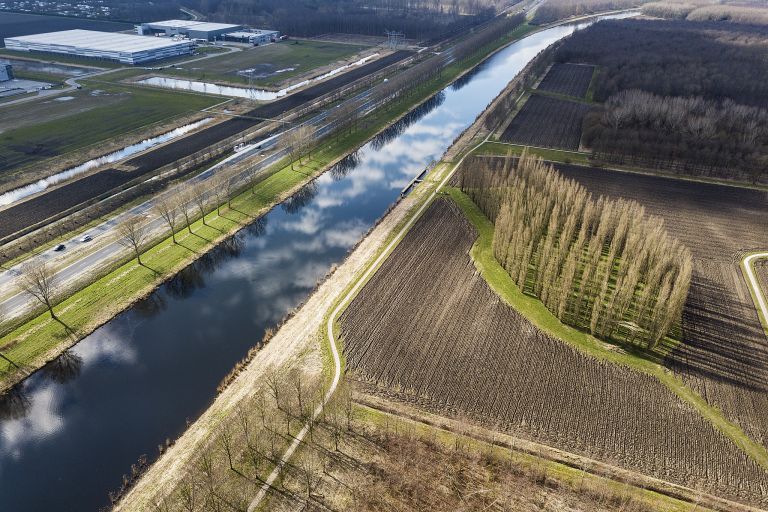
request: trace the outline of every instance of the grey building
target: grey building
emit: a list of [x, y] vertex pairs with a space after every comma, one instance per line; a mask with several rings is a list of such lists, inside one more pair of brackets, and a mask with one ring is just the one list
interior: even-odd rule
[[228, 41], [247, 43], [255, 45], [260, 45], [275, 42], [280, 39], [280, 34], [278, 31], [254, 29], [253, 30], [232, 32], [225, 34], [224, 39]]
[[14, 77], [11, 64], [6, 62], [0, 62], [0, 82], [8, 81], [14, 79]]
[[165, 20], [167, 21], [149, 22], [136, 26], [137, 34], [142, 35], [184, 36], [190, 39], [201, 39], [210, 41], [223, 39], [226, 34], [240, 30], [244, 27], [237, 25], [218, 23], [214, 23], [186, 20]]

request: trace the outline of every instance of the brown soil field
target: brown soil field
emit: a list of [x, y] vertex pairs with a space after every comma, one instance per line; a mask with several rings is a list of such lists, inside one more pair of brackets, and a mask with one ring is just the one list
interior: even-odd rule
[[536, 94], [532, 94], [501, 136], [502, 141], [518, 144], [569, 150], [578, 150], [582, 132], [582, 125], [584, 118], [591, 108], [586, 104]]
[[646, 212], [664, 217], [667, 231], [690, 248], [694, 258], [694, 268], [689, 295], [683, 317], [683, 343], [669, 356], [667, 364], [710, 403], [723, 410], [728, 418], [739, 425], [756, 441], [768, 447], [768, 342], [740, 268], [743, 253], [768, 248], [768, 232], [765, 221], [768, 210], [768, 192], [573, 166], [559, 165], [559, 169], [567, 176], [575, 178], [593, 193], [622, 197], [636, 200], [645, 206]]
[[547, 74], [537, 88], [541, 90], [569, 96], [582, 98], [586, 96], [589, 86], [591, 82], [594, 70], [594, 66], [567, 63], [560, 64], [555, 63], [550, 69]]
[[757, 503], [765, 499], [768, 474], [688, 405], [652, 377], [591, 358], [538, 330], [516, 311], [501, 302], [477, 272], [468, 253], [477, 234], [453, 203], [443, 198], [432, 205], [346, 310], [341, 319], [341, 333], [349, 376], [370, 393], [415, 404], [429, 411], [465, 419], [684, 485], [704, 487], [715, 494]]

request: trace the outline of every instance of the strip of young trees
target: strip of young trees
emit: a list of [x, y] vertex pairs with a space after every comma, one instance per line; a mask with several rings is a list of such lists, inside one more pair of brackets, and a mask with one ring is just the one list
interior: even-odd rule
[[690, 21], [712, 21], [738, 23], [756, 25], [768, 25], [768, 10], [765, 3], [761, 0], [756, 0], [752, 2], [742, 1], [735, 5], [724, 5], [721, 1], [711, 0], [665, 0], [642, 5], [642, 12], [647, 15], [669, 19], [686, 19]]
[[692, 266], [690, 251], [665, 231], [662, 218], [646, 215], [643, 207], [637, 202], [600, 197], [596, 199], [581, 185], [557, 172], [551, 165], [524, 153], [519, 159], [492, 159], [476, 157], [464, 162], [460, 176], [461, 188], [495, 224], [493, 249], [497, 259], [524, 292], [540, 299], [548, 309], [564, 323], [585, 330], [602, 339], [639, 343], [651, 351], [678, 324], [689, 289]]

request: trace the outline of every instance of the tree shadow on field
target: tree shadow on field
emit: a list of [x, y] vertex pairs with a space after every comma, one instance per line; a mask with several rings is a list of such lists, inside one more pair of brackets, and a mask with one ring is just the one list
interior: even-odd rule
[[669, 362], [675, 368], [696, 376], [723, 382], [758, 392], [768, 392], [768, 345], [753, 304], [742, 301], [737, 295], [721, 282], [694, 272], [690, 290], [683, 314], [683, 341], [669, 357]]

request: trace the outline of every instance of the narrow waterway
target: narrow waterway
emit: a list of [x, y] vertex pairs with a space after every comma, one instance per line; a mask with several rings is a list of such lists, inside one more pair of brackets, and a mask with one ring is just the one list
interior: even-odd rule
[[206, 118], [177, 128], [157, 136], [146, 139], [113, 152], [87, 161], [83, 163], [34, 182], [0, 194], [0, 206], [5, 206], [18, 202], [27, 197], [41, 192], [54, 185], [70, 179], [97, 167], [124, 159], [132, 155], [180, 137], [210, 122], [214, 118]]
[[347, 252], [396, 199], [402, 188], [432, 160], [436, 160], [524, 65], [543, 48], [586, 24], [551, 28], [528, 37], [499, 52], [472, 75], [444, 91], [329, 172], [325, 174], [230, 241], [211, 252], [144, 301], [88, 336], [66, 355], [22, 383], [0, 405], [0, 509], [15, 512], [50, 510], [94, 511], [109, 504], [108, 492], [120, 487], [121, 478], [144, 453], [151, 461], [167, 438], [174, 438], [212, 402], [218, 382], [262, 335], [305, 298], [333, 264], [341, 262]]
[[380, 54], [376, 53], [349, 64], [341, 66], [316, 77], [293, 84], [277, 91], [253, 88], [223, 85], [207, 82], [156, 76], [141, 80], [136, 83], [158, 87], [232, 97], [244, 98], [259, 101], [270, 101], [280, 98], [297, 89], [315, 82], [321, 81], [336, 75], [353, 67], [364, 65]]

